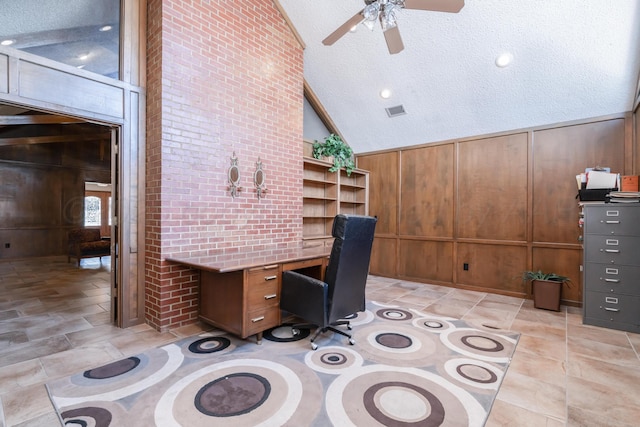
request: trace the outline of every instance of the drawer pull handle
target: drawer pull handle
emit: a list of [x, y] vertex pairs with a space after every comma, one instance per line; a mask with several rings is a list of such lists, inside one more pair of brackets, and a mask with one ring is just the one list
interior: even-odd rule
[[618, 220], [608, 220], [604, 222], [607, 224], [618, 224], [621, 222]]
[[605, 249], [605, 252], [610, 253], [619, 253], [620, 251], [621, 250], [613, 249]]
[[251, 319], [252, 324], [253, 323], [256, 323], [261, 321], [264, 320], [265, 317], [263, 316], [262, 316], [255, 318]]
[[265, 295], [264, 298], [266, 300], [273, 299], [277, 297], [277, 294], [271, 294], [269, 295]]
[[618, 298], [612, 297], [606, 297], [605, 299], [605, 303], [616, 304], [618, 304]]
[[272, 275], [274, 276], [265, 276], [265, 281], [268, 281], [277, 279], [277, 275]]
[[264, 270], [273, 269], [278, 267], [278, 264], [273, 264], [275, 265], [267, 265], [263, 267]]
[[607, 307], [603, 308], [607, 311], [614, 312], [618, 312], [621, 310]]
[[621, 281], [618, 279], [614, 279], [604, 278], [605, 282], [618, 283]]

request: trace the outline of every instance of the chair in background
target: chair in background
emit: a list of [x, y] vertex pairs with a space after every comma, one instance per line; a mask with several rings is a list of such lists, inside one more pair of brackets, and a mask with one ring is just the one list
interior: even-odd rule
[[351, 325], [345, 318], [365, 309], [365, 288], [367, 280], [372, 246], [377, 219], [369, 216], [348, 215], [340, 214], [334, 218], [332, 234], [335, 239], [323, 281], [292, 271], [283, 272], [280, 308], [309, 322], [292, 326], [292, 331], [295, 335], [302, 329], [318, 328], [311, 340], [311, 346], [314, 351], [317, 347], [314, 341], [322, 333], [328, 330], [348, 337], [350, 344], [356, 343], [349, 332], [335, 328], [344, 324], [350, 331]]
[[72, 257], [76, 258], [78, 266], [80, 265], [80, 260], [83, 258], [87, 258], [100, 257], [100, 262], [102, 262], [102, 256], [110, 256], [111, 245], [110, 240], [101, 238], [100, 229], [79, 228], [70, 230], [68, 234], [68, 263]]

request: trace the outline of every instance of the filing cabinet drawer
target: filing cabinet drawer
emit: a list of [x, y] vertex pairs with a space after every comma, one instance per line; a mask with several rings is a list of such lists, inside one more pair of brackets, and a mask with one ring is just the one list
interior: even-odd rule
[[594, 291], [615, 294], [635, 295], [640, 296], [640, 266], [616, 265], [607, 264], [587, 263], [585, 266], [585, 289], [588, 291]]
[[280, 311], [279, 306], [271, 306], [247, 312], [245, 320], [245, 336], [249, 336], [279, 325], [280, 323]]
[[634, 206], [601, 205], [603, 206], [585, 206], [585, 234], [625, 235], [634, 236], [640, 236], [640, 227], [637, 226], [640, 224], [640, 209]]
[[588, 323], [588, 319], [594, 319], [612, 323], [610, 327], [618, 327], [626, 325], [640, 327], [640, 313], [638, 309], [640, 302], [640, 297], [636, 296], [617, 296], [604, 293], [588, 291], [586, 294], [584, 311], [585, 323]]
[[640, 246], [640, 238], [625, 236], [610, 236], [590, 235], [585, 237], [584, 253], [586, 262], [592, 262], [605, 264], [624, 265], [640, 265], [640, 252], [638, 249]]

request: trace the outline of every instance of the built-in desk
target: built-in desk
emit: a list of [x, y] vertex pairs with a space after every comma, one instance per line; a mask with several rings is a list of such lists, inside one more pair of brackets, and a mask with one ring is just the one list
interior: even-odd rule
[[331, 248], [325, 247], [314, 247], [312, 248], [279, 248], [250, 252], [229, 253], [199, 257], [194, 257], [175, 255], [165, 260], [200, 270], [199, 299], [199, 318], [205, 322], [244, 338], [255, 334], [259, 344], [264, 330], [277, 326], [281, 323], [280, 302], [281, 276], [283, 271], [295, 270], [322, 280]]

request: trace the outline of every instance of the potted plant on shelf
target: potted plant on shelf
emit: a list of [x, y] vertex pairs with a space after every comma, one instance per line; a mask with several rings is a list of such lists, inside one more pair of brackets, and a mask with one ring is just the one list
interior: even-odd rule
[[540, 270], [535, 271], [523, 271], [522, 280], [531, 282], [534, 303], [534, 307], [544, 309], [556, 311], [560, 311], [560, 304], [562, 288], [564, 283], [570, 284], [570, 280], [568, 277], [559, 275], [554, 273], [544, 273]]
[[329, 172], [335, 172], [344, 167], [348, 176], [355, 168], [355, 163], [353, 157], [353, 151], [338, 135], [332, 134], [324, 138], [324, 142], [319, 142], [316, 140], [313, 144], [313, 157], [317, 159], [332, 157], [333, 159], [333, 166], [329, 168]]

